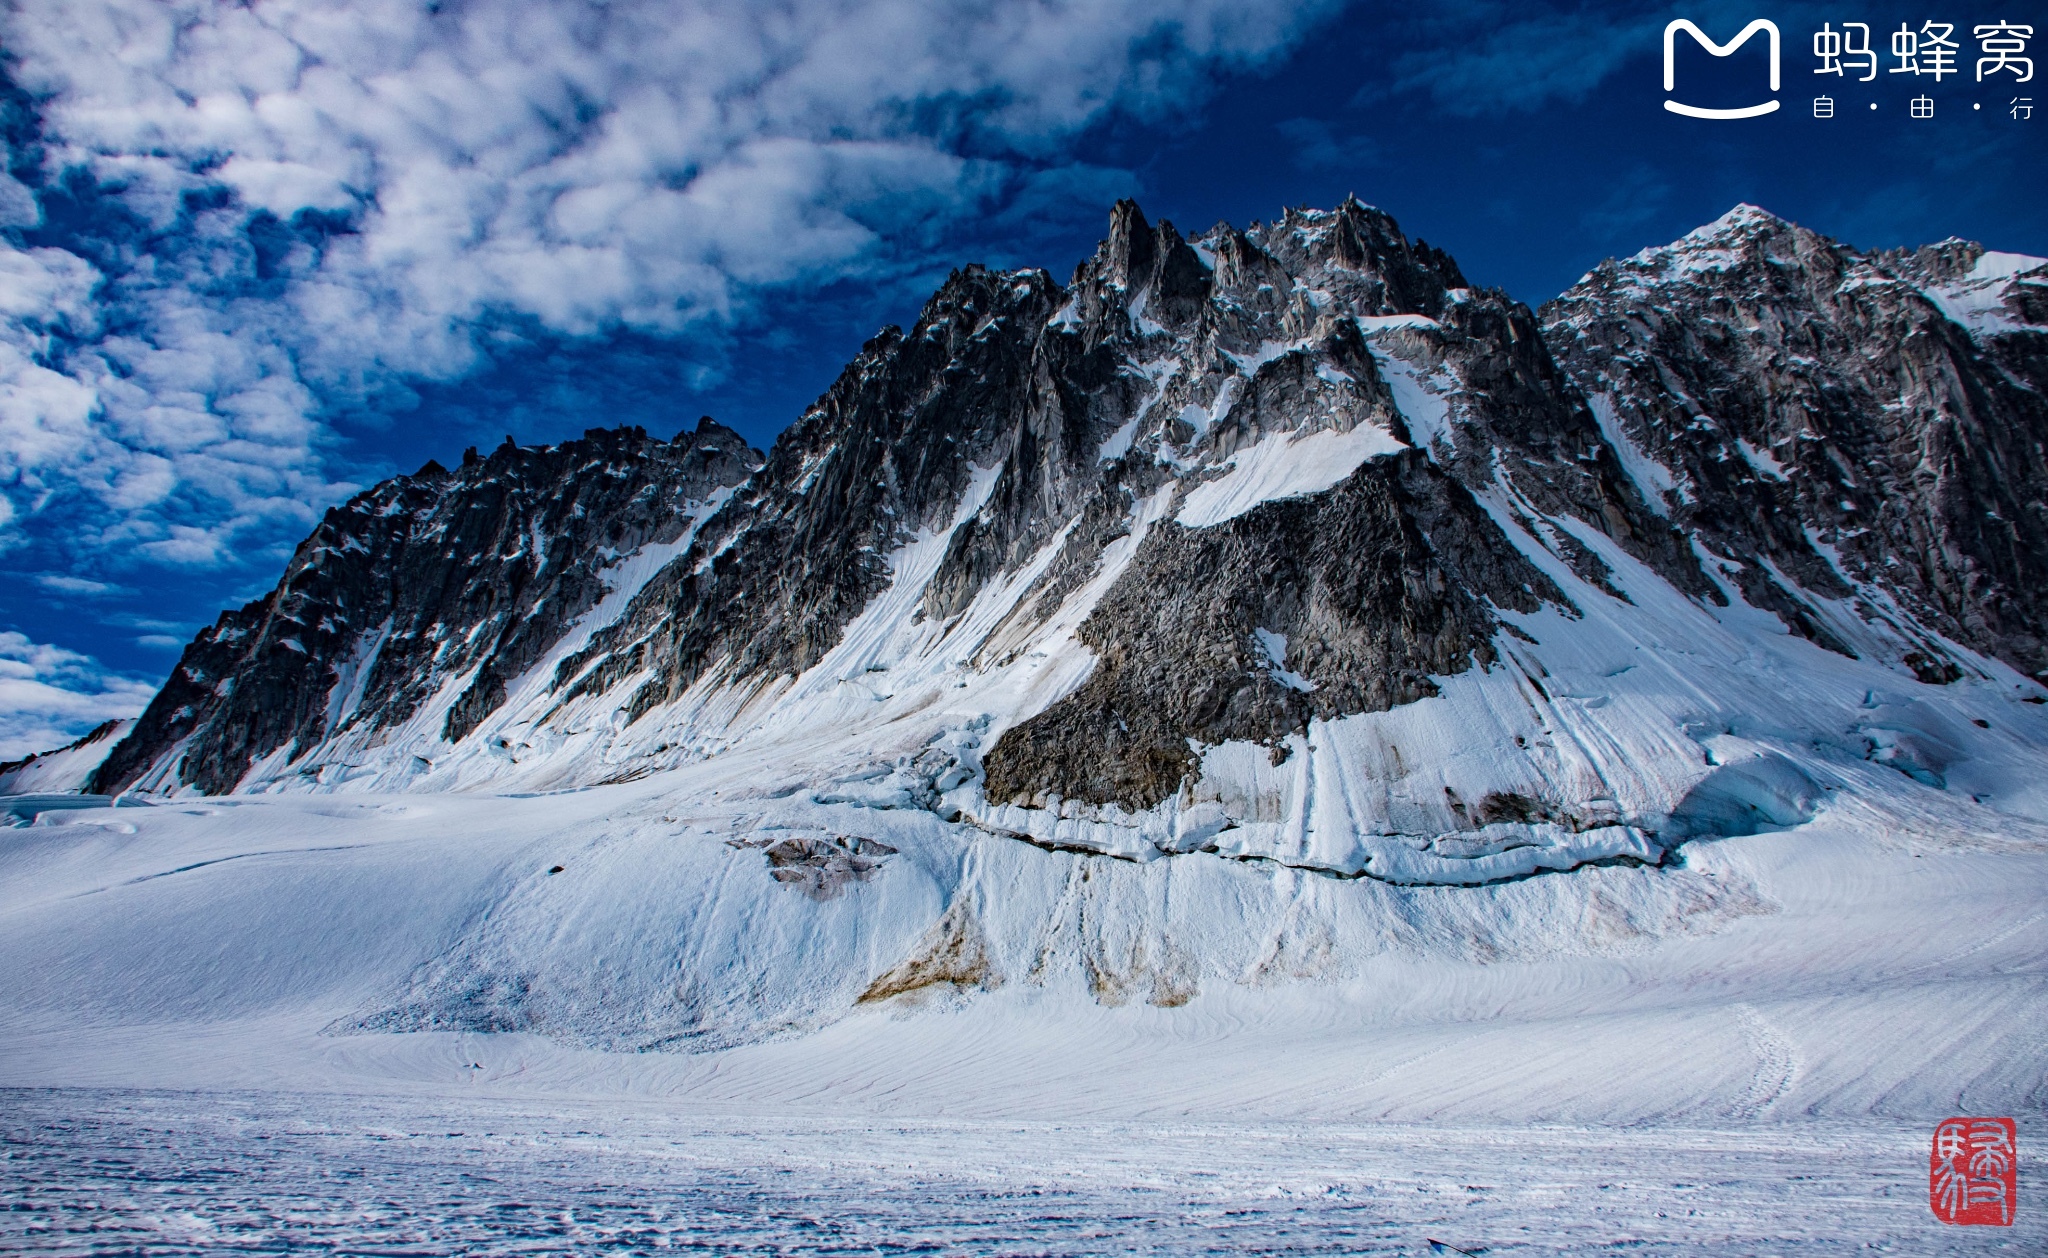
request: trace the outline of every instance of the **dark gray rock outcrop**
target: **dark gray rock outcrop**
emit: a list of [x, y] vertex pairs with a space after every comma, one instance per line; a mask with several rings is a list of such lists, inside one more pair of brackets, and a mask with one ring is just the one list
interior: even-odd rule
[[92, 788], [118, 792], [168, 757], [174, 781], [213, 794], [232, 790], [258, 761], [281, 751], [291, 758], [350, 723], [390, 730], [406, 723], [445, 686], [469, 678], [439, 722], [448, 741], [458, 741], [503, 700], [505, 682], [528, 669], [607, 591], [598, 574], [608, 562], [647, 543], [673, 540], [692, 520], [688, 510], [743, 480], [762, 459], [736, 432], [707, 419], [670, 442], [651, 438], [641, 429], [590, 430], [583, 439], [538, 448], [506, 443], [485, 457], [471, 449], [453, 472], [432, 461], [412, 476], [394, 478], [331, 510], [295, 553], [275, 591], [201, 630], [132, 732], [95, 772]]
[[1963, 664], [1926, 629], [2048, 680], [2048, 324], [2048, 274], [2012, 279], [1980, 273], [1983, 247], [1954, 240], [1912, 252], [1865, 254], [1746, 205], [1674, 245], [1604, 264], [1543, 310], [1545, 338], [1568, 374], [1610, 421], [1614, 444], [1638, 452], [1646, 496], [1672, 523], [1723, 558], [1745, 597], [1831, 649], [1853, 654], [1813, 598], [1854, 599], [1859, 617], [1896, 635], [1903, 660], [1925, 681], [1953, 679]]

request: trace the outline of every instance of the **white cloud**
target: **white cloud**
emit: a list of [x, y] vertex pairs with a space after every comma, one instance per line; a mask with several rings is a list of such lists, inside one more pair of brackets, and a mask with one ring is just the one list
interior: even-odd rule
[[[431, 7], [412, 0], [265, 0], [73, 0], [7, 7], [0, 24], [15, 78], [41, 101], [45, 175], [82, 168], [139, 224], [94, 265], [57, 249], [0, 249], [0, 540], [67, 495], [96, 505], [78, 543], [161, 564], [209, 566], [301, 535], [319, 508], [353, 487], [329, 470], [322, 401], [346, 400], [395, 376], [455, 377], [475, 363], [475, 321], [509, 312], [575, 336], [619, 324], [669, 333], [730, 318], [758, 287], [885, 267], [892, 244], [1056, 188], [1065, 141], [1112, 107], [1146, 115], [1183, 107], [1205, 91], [1212, 68], [1275, 56], [1336, 0], [1244, 5], [1233, 0], [793, 0], [763, 5], [686, 0], [479, 0]], [[258, 210], [288, 221], [302, 210], [342, 217], [349, 230], [256, 256], [247, 227]], [[33, 223], [37, 208], [0, 184], [0, 221]]]
[[96, 597], [123, 592], [118, 586], [77, 576], [60, 574], [40, 574], [35, 577], [37, 584], [55, 593], [77, 597]]
[[[316, 509], [349, 487], [323, 474], [318, 458], [324, 441], [311, 390], [297, 377], [287, 345], [237, 309], [211, 305], [203, 289], [165, 281], [169, 266], [147, 268], [141, 287], [116, 285], [86, 260], [59, 248], [17, 249], [0, 242], [0, 504], [0, 548], [17, 539], [47, 505], [66, 494], [98, 507], [66, 545], [174, 563], [214, 563], [240, 533], [305, 529]], [[200, 530], [212, 538], [211, 551], [173, 543], [177, 528]]]
[[215, 177], [235, 190], [245, 204], [267, 210], [281, 217], [288, 217], [303, 209], [332, 211], [354, 208], [355, 196], [331, 174], [298, 162], [257, 160], [233, 157], [213, 172]]
[[0, 228], [13, 227], [34, 227], [42, 221], [41, 210], [32, 190], [8, 174], [0, 171]]
[[35, 643], [19, 632], [0, 632], [0, 761], [18, 759], [30, 753], [50, 750], [71, 742], [105, 720], [139, 714], [154, 693], [154, 685], [110, 672], [90, 657], [52, 645]]
[[[427, 6], [415, 0], [66, 0], [0, 7], [7, 73], [37, 101], [43, 194], [0, 176], [0, 287], [0, 551], [27, 539], [110, 572], [132, 564], [208, 570], [279, 557], [351, 483], [329, 417], [412, 378], [453, 379], [478, 363], [477, 330], [509, 316], [573, 337], [617, 327], [715, 337], [766, 286], [907, 273], [926, 264], [915, 249], [963, 223], [1014, 232], [1060, 216], [1061, 202], [1126, 190], [1129, 175], [1072, 161], [1068, 141], [1111, 109], [1158, 116], [1197, 102], [1219, 66], [1246, 66], [1281, 53], [1332, 0], [1243, 5], [1239, 0], [859, 0], [476, 0]], [[39, 749], [141, 706], [148, 689], [72, 652], [0, 634], [0, 756]], [[53, 572], [42, 588], [71, 597], [101, 597], [83, 576]], [[82, 180], [87, 189], [62, 218], [44, 214], [53, 188]], [[54, 238], [20, 234], [48, 221], [78, 234]]]

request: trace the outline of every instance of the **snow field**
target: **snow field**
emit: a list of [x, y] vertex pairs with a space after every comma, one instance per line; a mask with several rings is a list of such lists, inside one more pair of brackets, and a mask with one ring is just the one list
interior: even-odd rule
[[[1892, 1123], [1840, 1123], [1768, 1130], [1525, 1128], [1334, 1124], [882, 1121], [826, 1115], [736, 1120], [639, 1102], [539, 1105], [457, 1095], [426, 1102], [297, 1094], [15, 1093], [0, 1125], [18, 1195], [0, 1222], [0, 1245], [18, 1253], [315, 1251], [480, 1254], [699, 1252], [793, 1254], [951, 1253], [1060, 1255], [1261, 1253], [1427, 1255], [1431, 1238], [1484, 1254], [1819, 1255], [1868, 1248], [1904, 1255], [2034, 1253], [2045, 1235], [2038, 1217], [2022, 1214], [2014, 1228], [1944, 1228], [1925, 1210], [1925, 1133]], [[2039, 1159], [2024, 1154], [2023, 1177], [2038, 1174]]]
[[[1922, 829], [1842, 806], [1787, 831], [1689, 843], [1666, 868], [1587, 868], [1480, 888], [1401, 887], [1195, 853], [1138, 863], [1038, 848], [945, 825], [924, 811], [786, 803], [772, 816], [756, 794], [686, 810], [657, 783], [542, 797], [272, 797], [207, 805], [62, 811], [0, 834], [0, 954], [14, 978], [0, 999], [0, 1083], [31, 1085], [654, 1095], [763, 1113], [798, 1105], [897, 1114], [1627, 1123], [1896, 1118], [2038, 1111], [2048, 868], [2041, 826], [1980, 825], [1929, 812]], [[899, 850], [822, 901], [773, 877], [762, 840], [842, 833], [850, 821]], [[859, 1003], [875, 978], [923, 957], [930, 981], [878, 1002]], [[932, 960], [950, 931], [979, 969]]]

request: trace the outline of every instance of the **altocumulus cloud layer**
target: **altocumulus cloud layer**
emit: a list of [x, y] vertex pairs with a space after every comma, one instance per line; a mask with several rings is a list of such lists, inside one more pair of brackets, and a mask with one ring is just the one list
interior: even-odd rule
[[[1069, 141], [1112, 111], [1152, 118], [1194, 102], [1218, 68], [1253, 65], [1284, 52], [1331, 3], [1244, 4], [1223, 0], [994, 0], [790, 0], [780, 3], [258, 0], [25, 0], [4, 14], [7, 174], [0, 177], [0, 545], [35, 559], [44, 591], [142, 569], [223, 572], [254, 555], [267, 565], [352, 483], [333, 417], [370, 412], [407, 381], [458, 379], [477, 365], [480, 328], [509, 317], [573, 338], [619, 328], [712, 336], [764, 289], [887, 270], [952, 224], [1102, 186], [1066, 154]], [[5, 657], [47, 715], [0, 732], [0, 756], [78, 729], [141, 696], [72, 652], [9, 638]], [[72, 716], [46, 692], [83, 695]]]

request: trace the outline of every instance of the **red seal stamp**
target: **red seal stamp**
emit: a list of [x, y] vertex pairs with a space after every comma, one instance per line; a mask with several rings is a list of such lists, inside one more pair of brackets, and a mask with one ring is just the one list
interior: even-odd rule
[[1934, 1131], [1930, 1160], [1930, 1209], [1944, 1224], [2012, 1226], [2016, 1205], [2017, 1175], [2016, 1127], [2012, 1118], [1955, 1117], [1944, 1120]]

